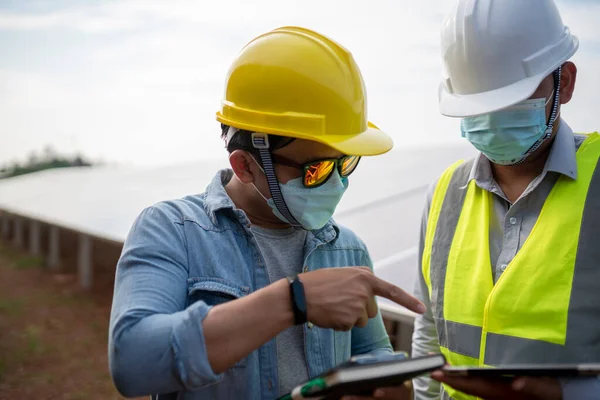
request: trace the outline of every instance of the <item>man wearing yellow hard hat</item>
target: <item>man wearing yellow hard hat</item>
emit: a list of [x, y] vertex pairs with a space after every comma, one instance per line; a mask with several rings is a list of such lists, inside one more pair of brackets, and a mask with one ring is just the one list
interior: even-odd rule
[[[393, 351], [374, 297], [384, 296], [417, 312], [424, 312], [424, 305], [400, 289], [373, 276], [369, 253], [357, 235], [330, 219], [349, 183], [350, 175], [359, 165], [360, 157], [385, 153], [392, 148], [391, 138], [368, 122], [364, 81], [351, 54], [340, 45], [314, 31], [288, 26], [261, 35], [245, 46], [229, 70], [221, 111], [217, 113], [232, 168], [219, 171], [204, 193], [157, 204], [144, 210], [133, 225], [118, 263], [110, 327], [109, 354], [111, 375], [118, 390], [126, 396], [154, 395], [157, 399], [274, 399], [290, 391], [295, 386], [348, 360], [352, 355], [389, 353]], [[403, 399], [409, 396], [406, 387], [382, 388], [376, 398]]]
[[[461, 118], [461, 133], [480, 153], [474, 160], [456, 163], [447, 169], [432, 187], [424, 213], [421, 243], [422, 252], [417, 295], [429, 308], [425, 314], [416, 318], [413, 340], [413, 356], [442, 351], [451, 365], [497, 366], [509, 364], [600, 363], [600, 134], [576, 134], [561, 117], [562, 106], [572, 100], [578, 69], [569, 60], [578, 49], [578, 41], [564, 24], [553, 0], [458, 0], [442, 28], [442, 47], [446, 76], [440, 87], [440, 108], [443, 115]], [[600, 399], [600, 379], [518, 379], [508, 382], [471, 378], [454, 378], [438, 370], [431, 378], [416, 379], [414, 385], [417, 399], [557, 399], [571, 400]]]

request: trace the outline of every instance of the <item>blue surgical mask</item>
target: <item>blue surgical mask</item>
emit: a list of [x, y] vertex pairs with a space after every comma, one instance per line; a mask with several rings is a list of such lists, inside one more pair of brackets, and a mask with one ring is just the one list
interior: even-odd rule
[[473, 117], [464, 118], [461, 123], [461, 133], [472, 145], [494, 163], [501, 165], [513, 165], [525, 159], [534, 145], [539, 144], [548, 132], [546, 113], [546, 104], [554, 98], [551, 96], [547, 101], [543, 98], [526, 100], [503, 110], [489, 114]]
[[[333, 215], [335, 210], [347, 188], [349, 184], [348, 178], [342, 178], [337, 171], [334, 171], [327, 181], [322, 185], [315, 188], [307, 188], [303, 186], [302, 178], [293, 179], [284, 184], [279, 184], [283, 198], [289, 210], [293, 216], [302, 226], [305, 230], [317, 230], [326, 225]], [[274, 214], [283, 222], [290, 223], [280, 212], [277, 208], [272, 198], [268, 199], [254, 186], [257, 191], [266, 201], [271, 208]]]

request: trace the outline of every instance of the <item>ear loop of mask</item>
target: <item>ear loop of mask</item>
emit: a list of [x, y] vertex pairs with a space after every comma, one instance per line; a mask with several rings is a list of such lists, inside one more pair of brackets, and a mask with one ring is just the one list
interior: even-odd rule
[[[254, 188], [257, 193], [266, 201], [264, 202], [268, 202], [268, 200], [257, 187], [254, 183], [253, 181], [251, 184]], [[250, 155], [253, 160], [255, 163], [263, 173], [266, 177], [266, 174], [264, 170], [260, 164], [258, 162], [253, 155]]]
[[[255, 191], [266, 201], [264, 202], [268, 202], [268, 200], [262, 193], [254, 183], [254, 182], [249, 183], [254, 187]], [[256, 164], [263, 173], [264, 175], [264, 169], [263, 169], [255, 158], [255, 157], [251, 155], [251, 157]], [[234, 175], [236, 179], [240, 180], [238, 179], [236, 175]]]
[[554, 95], [552, 99], [553, 103], [552, 110], [548, 122], [547, 128], [544, 135], [537, 141], [533, 145], [525, 154], [521, 160], [513, 165], [518, 165], [522, 163], [532, 154], [547, 140], [552, 136], [554, 125], [558, 116], [558, 110], [560, 94], [561, 84], [561, 78], [562, 66], [553, 72], [554, 78]]

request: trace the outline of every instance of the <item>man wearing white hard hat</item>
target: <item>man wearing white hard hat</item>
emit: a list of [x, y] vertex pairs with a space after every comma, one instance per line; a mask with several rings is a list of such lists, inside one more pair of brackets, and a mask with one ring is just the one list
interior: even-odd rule
[[[578, 48], [578, 40], [563, 23], [553, 0], [458, 0], [442, 28], [442, 52], [446, 76], [439, 88], [440, 112], [446, 116], [461, 118], [461, 134], [481, 152], [475, 159], [451, 165], [432, 186], [424, 210], [417, 296], [428, 306], [428, 312], [416, 319], [413, 340], [413, 357], [441, 351], [451, 365], [494, 366], [508, 364], [600, 362], [600, 134], [576, 134], [561, 117], [561, 106], [572, 99], [578, 70], [570, 60]], [[430, 378], [415, 379], [416, 399], [600, 399], [600, 379], [516, 379], [512, 383], [470, 378], [452, 378], [437, 370]]]

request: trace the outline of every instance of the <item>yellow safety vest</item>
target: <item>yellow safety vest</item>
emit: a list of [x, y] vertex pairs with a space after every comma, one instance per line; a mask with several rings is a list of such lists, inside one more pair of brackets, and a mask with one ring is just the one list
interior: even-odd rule
[[[547, 198], [529, 237], [494, 286], [489, 246], [489, 229], [492, 194], [478, 187], [469, 177], [473, 162], [458, 162], [445, 171], [435, 188], [429, 215], [422, 260], [422, 273], [428, 289], [441, 350], [451, 365], [495, 366], [509, 364], [565, 362], [600, 362], [600, 168], [598, 162], [600, 155], [600, 135], [595, 133], [588, 136], [577, 151], [578, 178], [574, 180], [563, 175], [559, 178]], [[475, 398], [443, 385], [442, 397], [459, 400]]]

